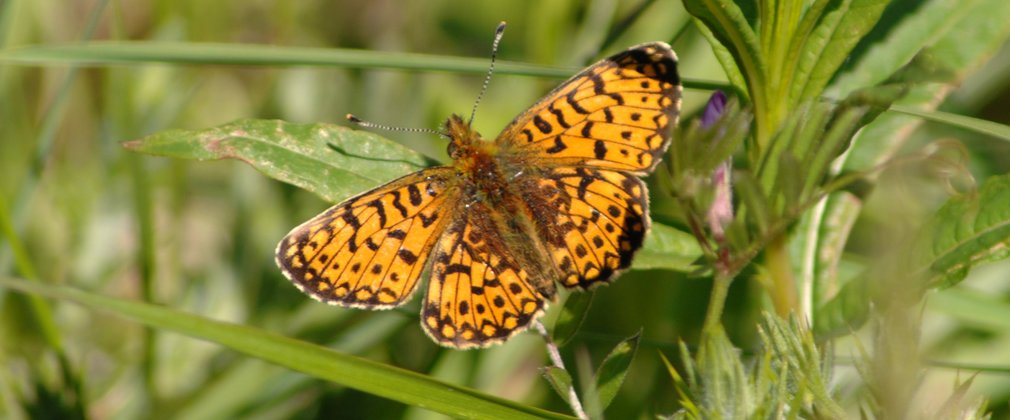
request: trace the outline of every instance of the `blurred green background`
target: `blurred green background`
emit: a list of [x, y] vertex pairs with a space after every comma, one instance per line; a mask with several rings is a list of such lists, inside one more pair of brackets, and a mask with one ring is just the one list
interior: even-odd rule
[[[451, 113], [467, 114], [480, 87], [482, 76], [437, 72], [298, 66], [215, 65], [196, 63], [106, 64], [76, 67], [64, 63], [18, 64], [0, 61], [0, 194], [16, 245], [7, 237], [0, 247], [0, 266], [5, 274], [163, 305], [217, 319], [259, 327], [558, 412], [570, 412], [540, 376], [539, 368], [547, 363], [542, 342], [534, 334], [522, 334], [501, 347], [465, 352], [440, 349], [418, 328], [417, 301], [394, 311], [376, 312], [330, 307], [313, 301], [288, 284], [273, 263], [273, 248], [286, 231], [329, 206], [313, 195], [265, 177], [238, 161], [192, 162], [150, 157], [127, 152], [119, 143], [171, 128], [206, 128], [241, 118], [276, 118], [294, 122], [337, 122], [350, 112], [373, 122], [402, 127], [437, 127]], [[428, 1], [70, 1], [0, 1], [0, 44], [6, 50], [25, 45], [73, 44], [94, 39], [266, 44], [282, 47], [334, 47], [486, 58], [496, 23], [508, 21], [498, 59], [578, 69], [605, 55], [644, 41], [667, 40], [679, 54], [683, 77], [719, 81], [726, 79], [709, 46], [676, 1]], [[433, 413], [350, 390], [242, 356], [224, 348], [171, 333], [152, 331], [121, 318], [62, 302], [50, 302], [54, 323], [80, 387], [80, 396], [31, 316], [33, 302], [21, 295], [0, 290], [0, 417], [67, 413], [77, 400], [93, 418], [432, 418]], [[675, 358], [677, 339], [695, 342], [707, 304], [709, 281], [667, 271], [633, 271], [596, 293], [588, 319], [565, 352], [569, 367], [596, 366], [617, 341], [643, 330], [642, 344], [623, 388], [607, 413], [611, 418], [649, 418], [676, 410], [677, 396], [657, 354]], [[1008, 263], [980, 269], [958, 288], [933, 294], [923, 312], [922, 344], [928, 360], [995, 366], [979, 375], [971, 392], [992, 398], [991, 407], [1006, 415], [1010, 392], [1010, 311]], [[899, 168], [886, 174], [856, 227], [849, 252], [854, 260], [872, 257], [879, 242], [877, 227], [896, 217], [922, 218], [948, 196], [942, 185], [922, 168]], [[1010, 48], [1005, 45], [990, 60], [971, 73], [943, 105], [944, 110], [1010, 124]], [[477, 130], [489, 137], [561, 80], [499, 74], [493, 79], [475, 120]], [[945, 137], [961, 141], [977, 179], [1010, 170], [1010, 144], [932, 123], [916, 127], [909, 150]], [[742, 278], [733, 285], [724, 318], [730, 337], [745, 350], [755, 343], [754, 323], [766, 299], [758, 283]], [[923, 404], [951, 393], [956, 374], [963, 378], [975, 372], [928, 364], [918, 399]], [[379, 133], [438, 160], [446, 161], [444, 140], [421, 134]], [[860, 393], [859, 374], [845, 364], [852, 338], [838, 345], [837, 387], [852, 398]], [[684, 115], [691, 116], [707, 99], [710, 91], [687, 89]], [[12, 246], [23, 247], [29, 260], [17, 261]], [[654, 208], [663, 209], [663, 198], [654, 196]]]

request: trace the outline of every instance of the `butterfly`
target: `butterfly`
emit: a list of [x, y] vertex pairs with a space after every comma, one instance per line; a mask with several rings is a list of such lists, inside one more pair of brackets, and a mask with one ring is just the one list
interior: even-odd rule
[[301, 291], [325, 303], [357, 308], [388, 309], [404, 304], [419, 287], [422, 273], [430, 272], [420, 316], [422, 329], [438, 344], [463, 350], [500, 343], [529, 327], [557, 295], [557, 283], [568, 289], [586, 290], [607, 283], [630, 265], [650, 226], [647, 185], [639, 178], [652, 172], [669, 146], [671, 129], [678, 121], [682, 91], [675, 52], [663, 42], [641, 44], [597, 62], [570, 78], [512, 121], [492, 142], [484, 139], [456, 114], [447, 119], [444, 128], [452, 164], [424, 169], [348, 199], [293, 229], [277, 246], [276, 261], [283, 272]]

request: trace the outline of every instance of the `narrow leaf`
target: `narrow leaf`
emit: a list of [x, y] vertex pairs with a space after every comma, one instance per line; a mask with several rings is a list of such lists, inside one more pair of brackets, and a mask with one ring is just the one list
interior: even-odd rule
[[927, 305], [930, 310], [942, 313], [966, 325], [1003, 334], [1010, 332], [1010, 304], [1002, 300], [1002, 297], [995, 297], [990, 294], [986, 294], [961, 288], [951, 288], [933, 293], [928, 295]]
[[570, 293], [553, 327], [552, 336], [553, 340], [558, 347], [562, 347], [568, 343], [578, 330], [585, 318], [591, 305], [593, 294], [592, 292], [585, 293]]
[[[764, 86], [765, 68], [757, 35], [749, 24], [746, 16], [738, 4], [730, 0], [685, 0], [684, 5], [686, 10], [702, 22], [733, 57], [740, 74], [746, 79], [747, 85], [751, 90], [749, 93], [754, 103], [764, 103]], [[726, 72], [729, 76], [737, 73], [736, 69], [727, 68]], [[712, 48], [718, 48], [714, 43]]]
[[169, 130], [123, 144], [127, 149], [143, 153], [186, 159], [238, 159], [250, 164], [266, 175], [308, 190], [331, 202], [336, 202], [429, 165], [426, 158], [414, 151], [377, 135], [326, 123], [308, 124], [297, 124], [276, 120], [245, 119], [213, 128], [198, 130]]
[[547, 366], [542, 368], [542, 373], [555, 392], [565, 401], [568, 402], [571, 396], [570, 394], [574, 388], [572, 386], [572, 379], [569, 373], [564, 369], [554, 366]]
[[[331, 48], [281, 46], [260, 44], [243, 44], [147, 41], [99, 41], [86, 43], [30, 45], [0, 50], [0, 63], [24, 65], [72, 65], [83, 66], [156, 63], [186, 64], [284, 66], [334, 66], [358, 68], [443, 71], [467, 74], [486, 74], [488, 65], [487, 57], [463, 57], [388, 51], [379, 51]], [[547, 77], [562, 79], [574, 74], [580, 69], [557, 67], [505, 61], [496, 61], [495, 74]], [[685, 77], [682, 81], [685, 87], [701, 89], [725, 89], [724, 83]]]
[[641, 333], [640, 332], [617, 344], [611, 351], [601, 364], [596, 375], [596, 390], [600, 409], [603, 410], [610, 404], [616, 395], [624, 381], [627, 372], [630, 367], [639, 343]]
[[[846, 57], [851, 61], [847, 69], [831, 85], [831, 96], [843, 96], [854, 90], [880, 84], [911, 61], [926, 48], [934, 48], [946, 39], [953, 41], [965, 52], [983, 47], [989, 39], [975, 36], [972, 32], [979, 31], [999, 32], [1006, 23], [1007, 2], [1000, 0], [973, 0], [954, 2], [942, 0], [923, 1], [920, 6], [909, 11], [896, 10], [891, 18], [880, 21], [880, 26], [873, 32], [887, 35], [864, 39], [864, 43], [871, 43], [862, 48], [862, 52], [853, 57]], [[958, 62], [960, 57], [947, 56], [948, 64]], [[982, 19], [968, 18], [980, 11]], [[899, 9], [909, 2], [895, 4], [895, 9]]]
[[983, 134], [992, 136], [1001, 140], [1010, 141], [1010, 126], [995, 122], [972, 117], [939, 111], [930, 111], [922, 110], [907, 106], [897, 105], [890, 108], [891, 111], [898, 113], [920, 117], [927, 120], [961, 128]]
[[[444, 56], [401, 52], [311, 47], [278, 46], [261, 44], [198, 43], [135, 41], [100, 41], [87, 43], [32, 45], [0, 50], [0, 62], [24, 64], [118, 64], [163, 62], [167, 63], [253, 65], [339, 66], [357, 68], [374, 68], [451, 71], [460, 73], [483, 74], [487, 72], [488, 61], [486, 57], [479, 58]], [[564, 78], [573, 74], [573, 69], [530, 65], [499, 60], [496, 64], [496, 74], [532, 75]]]
[[[894, 15], [887, 11], [888, 20], [881, 20], [871, 37], [864, 40], [865, 48], [853, 54], [850, 68], [833, 82], [832, 89], [835, 97], [889, 79], [900, 69], [909, 70], [909, 63], [917, 54], [935, 57], [943, 63], [943, 72], [956, 74], [955, 83], [978, 68], [1002, 46], [1010, 29], [1010, 3], [1002, 0], [976, 0], [968, 2], [927, 1], [912, 12]], [[896, 154], [923, 119], [935, 120], [1004, 138], [1003, 128], [987, 129], [988, 122], [963, 124], [948, 120], [944, 114], [931, 111], [952, 92], [947, 84], [929, 83], [912, 86], [910, 92], [887, 112], [861, 130], [848, 153], [835, 162], [846, 171], [862, 171], [878, 166]], [[840, 200], [833, 199], [824, 207], [822, 221], [839, 226], [852, 226], [861, 212], [862, 201], [854, 198]], [[818, 280], [814, 287], [814, 302], [829, 308], [825, 303], [841, 285], [834, 282], [838, 277], [818, 275]], [[818, 272], [831, 274], [837, 270], [837, 262], [817, 267]], [[803, 237], [812, 238], [816, 231], [831, 231], [831, 227], [811, 226], [811, 231]], [[845, 242], [848, 237], [829, 237], [828, 242], [837, 244]], [[834, 247], [840, 251], [836, 245], [819, 244], [816, 255], [824, 255], [822, 247]], [[814, 313], [815, 324], [820, 324], [820, 313]], [[846, 304], [848, 314], [855, 314], [850, 305]], [[879, 88], [875, 87], [866, 92], [877, 92]], [[938, 60], [916, 60], [920, 63]], [[888, 34], [884, 38], [873, 34]], [[849, 317], [848, 324], [857, 319]], [[866, 304], [867, 297], [859, 298]]]
[[724, 46], [710, 29], [700, 19], [693, 19], [695, 25], [708, 42], [714, 55], [721, 65], [726, 76], [737, 96], [748, 102], [749, 95], [746, 80], [736, 63], [733, 54]]
[[817, 17], [818, 21], [812, 33], [805, 37], [804, 42], [797, 55], [797, 68], [789, 97], [790, 103], [794, 105], [818, 96], [844, 61], [849, 58], [849, 53], [863, 37], [877, 23], [888, 3], [877, 0], [845, 0], [832, 2], [837, 4], [831, 6]]
[[443, 413], [457, 418], [568, 418], [558, 414], [523, 405], [471, 389], [450, 384], [420, 374], [355, 356], [341, 353], [315, 344], [293, 339], [252, 327], [217, 321], [151, 304], [109, 297], [51, 284], [44, 285], [0, 277], [0, 286], [45, 297], [75, 302], [90, 308], [107, 311], [158, 329], [171, 331], [218, 343], [237, 351], [297, 371], [381, 397]]

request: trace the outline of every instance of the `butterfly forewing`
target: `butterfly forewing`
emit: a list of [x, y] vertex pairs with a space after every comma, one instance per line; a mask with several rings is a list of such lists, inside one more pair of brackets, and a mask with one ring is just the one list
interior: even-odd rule
[[276, 256], [278, 264], [286, 276], [303, 291], [323, 302], [356, 307], [389, 308], [403, 303], [414, 291], [432, 247], [439, 237], [447, 219], [445, 202], [455, 200], [451, 188], [455, 180], [452, 168], [440, 167], [419, 171], [342, 202], [291, 231], [278, 245]]
[[670, 143], [670, 128], [676, 123], [679, 113], [681, 90], [675, 54], [667, 44], [655, 42], [637, 46], [596, 63], [567, 81], [513, 121], [495, 141], [508, 145], [548, 164], [563, 165], [582, 165], [628, 171], [641, 174], [651, 172]]

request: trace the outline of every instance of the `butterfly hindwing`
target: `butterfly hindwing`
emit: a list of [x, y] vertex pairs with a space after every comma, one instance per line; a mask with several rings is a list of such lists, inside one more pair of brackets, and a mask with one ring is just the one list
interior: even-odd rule
[[541, 239], [558, 269], [561, 283], [568, 288], [587, 289], [610, 280], [620, 271], [629, 267], [634, 253], [641, 247], [650, 223], [648, 212], [648, 193], [644, 182], [635, 176], [618, 171], [581, 167], [561, 167], [546, 169], [538, 173], [517, 180], [524, 190], [535, 192], [527, 195], [527, 202]]
[[431, 249], [440, 235], [447, 217], [445, 203], [453, 198], [450, 189], [454, 173], [451, 168], [441, 167], [419, 171], [340, 203], [292, 230], [279, 244], [276, 253], [277, 262], [286, 276], [300, 289], [320, 301], [347, 306], [381, 309], [394, 307], [404, 302], [414, 291]]
[[546, 302], [554, 297], [553, 277], [540, 270], [527, 269], [502, 234], [502, 225], [496, 222], [491, 209], [479, 204], [474, 204], [464, 211], [457, 212], [455, 220], [450, 223], [433, 251], [432, 273], [421, 314], [422, 327], [437, 343], [458, 348], [482, 347], [501, 342], [527, 327], [546, 308]]

